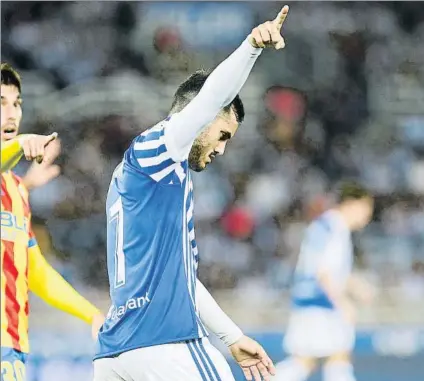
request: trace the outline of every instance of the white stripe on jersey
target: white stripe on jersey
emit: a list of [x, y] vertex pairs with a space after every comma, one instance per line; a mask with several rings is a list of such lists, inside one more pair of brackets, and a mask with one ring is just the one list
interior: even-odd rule
[[[188, 289], [192, 300], [194, 304], [194, 301], [193, 296], [191, 292], [190, 275], [189, 277], [190, 271], [190, 265], [189, 267], [190, 261], [189, 256], [190, 252], [188, 249], [188, 228], [187, 213], [185, 213], [187, 212], [183, 213], [183, 249], [184, 261], [186, 272], [187, 279], [188, 283]], [[189, 178], [187, 178], [187, 180], [184, 193], [184, 200], [183, 205], [184, 209], [186, 208], [188, 195], [189, 194], [188, 190], [188, 186]]]
[[184, 172], [184, 170], [182, 166], [180, 164], [176, 169], [175, 171], [180, 180], [181, 184], [182, 183], [186, 176]]
[[[163, 135], [159, 139], [151, 140], [140, 142], [138, 142], [134, 143], [134, 150], [137, 151], [142, 150], [146, 150], [155, 149], [164, 144], [165, 144]], [[153, 132], [153, 130], [149, 130], [149, 132]]]
[[[184, 204], [185, 212], [183, 215], [183, 251], [187, 280], [187, 287], [193, 304], [198, 316], [198, 310], [194, 295], [197, 279], [197, 264], [195, 260], [195, 256], [196, 254], [192, 248], [192, 242], [194, 239], [194, 228], [190, 232], [187, 224], [191, 221], [188, 218], [190, 208], [193, 211], [193, 199], [189, 199], [190, 189], [193, 189], [193, 187], [190, 173], [188, 171], [184, 195]], [[203, 337], [206, 330], [201, 322], [199, 317], [198, 322], [198, 332], [200, 337]]]
[[192, 218], [193, 216], [193, 204], [191, 201], [190, 204], [187, 214], [187, 220], [189, 223]]
[[[191, 257], [191, 251], [189, 246], [188, 227], [187, 212], [183, 212], [183, 248], [184, 262], [186, 271], [187, 283], [188, 290], [193, 304], [195, 305], [195, 301], [192, 292], [192, 270], [193, 272]], [[187, 201], [189, 193], [189, 188], [188, 184], [190, 180], [188, 176], [186, 183], [184, 194], [184, 201], [183, 206], [185, 210], [187, 206]]]
[[141, 167], [148, 167], [158, 165], [167, 160], [170, 159], [170, 153], [166, 151], [159, 155], [148, 158], [143, 158], [137, 159], [138, 162]]
[[154, 180], [158, 182], [168, 175], [177, 168], [180, 164], [179, 163], [175, 163], [171, 165], [156, 173], [150, 175]]
[[197, 256], [198, 254], [198, 252], [197, 245], [193, 250], [194, 255]]

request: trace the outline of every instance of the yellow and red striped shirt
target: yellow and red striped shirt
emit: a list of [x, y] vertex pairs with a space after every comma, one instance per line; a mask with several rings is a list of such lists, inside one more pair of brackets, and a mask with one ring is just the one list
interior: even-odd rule
[[16, 164], [22, 152], [19, 144], [2, 142], [1, 153], [1, 293], [1, 347], [13, 348], [19, 351], [28, 353], [29, 349], [28, 334], [28, 315], [29, 311], [28, 294], [30, 290], [52, 306], [77, 317], [91, 324], [95, 315], [98, 319], [101, 315], [100, 311], [82, 296], [51, 267], [43, 256], [35, 238], [31, 225], [31, 216], [28, 192], [20, 178], [8, 170]]
[[28, 339], [28, 314], [29, 310], [28, 297], [28, 251], [30, 247], [37, 245], [30, 223], [31, 217], [28, 193], [18, 176], [9, 171], [1, 174], [1, 302], [1, 347], [9, 347], [27, 353], [29, 348]]

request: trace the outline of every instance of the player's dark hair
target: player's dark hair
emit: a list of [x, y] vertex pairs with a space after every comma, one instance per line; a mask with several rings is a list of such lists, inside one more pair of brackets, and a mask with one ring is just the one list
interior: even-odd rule
[[338, 190], [339, 202], [342, 202], [350, 200], [358, 200], [366, 198], [372, 198], [372, 195], [370, 191], [360, 184], [356, 182], [352, 181], [348, 181], [340, 184]]
[[[178, 88], [174, 96], [173, 102], [171, 108], [171, 113], [179, 112], [198, 94], [205, 83], [211, 72], [203, 70], [198, 70], [185, 80]], [[239, 95], [238, 94], [228, 106], [224, 107], [224, 112], [234, 111], [236, 118], [239, 123], [243, 122], [245, 114], [244, 107], [241, 99]]]
[[15, 86], [19, 89], [19, 93], [21, 93], [21, 80], [20, 76], [16, 70], [10, 65], [6, 63], [1, 63], [1, 85], [11, 86]]

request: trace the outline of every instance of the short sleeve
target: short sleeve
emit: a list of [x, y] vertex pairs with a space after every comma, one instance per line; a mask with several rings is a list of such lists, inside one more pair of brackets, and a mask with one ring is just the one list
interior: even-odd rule
[[177, 182], [182, 182], [185, 177], [182, 163], [176, 162], [172, 159], [169, 151], [165, 143], [164, 134], [165, 120], [159, 124], [136, 137], [129, 148], [126, 152], [124, 158], [124, 166], [126, 164], [138, 171], [149, 177], [156, 182], [164, 184], [174, 184]]

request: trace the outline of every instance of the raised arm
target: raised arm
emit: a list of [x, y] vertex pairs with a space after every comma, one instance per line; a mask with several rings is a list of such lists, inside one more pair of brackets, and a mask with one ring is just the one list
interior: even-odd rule
[[252, 32], [240, 46], [210, 74], [198, 95], [181, 111], [172, 115], [164, 136], [166, 145], [174, 161], [182, 161], [188, 153], [192, 144], [201, 131], [218, 115], [223, 108], [231, 103], [242, 88], [263, 48], [272, 47], [279, 49], [284, 48], [284, 41], [280, 33], [281, 28], [288, 12], [289, 7], [285, 6], [275, 19], [260, 25], [252, 30]]

